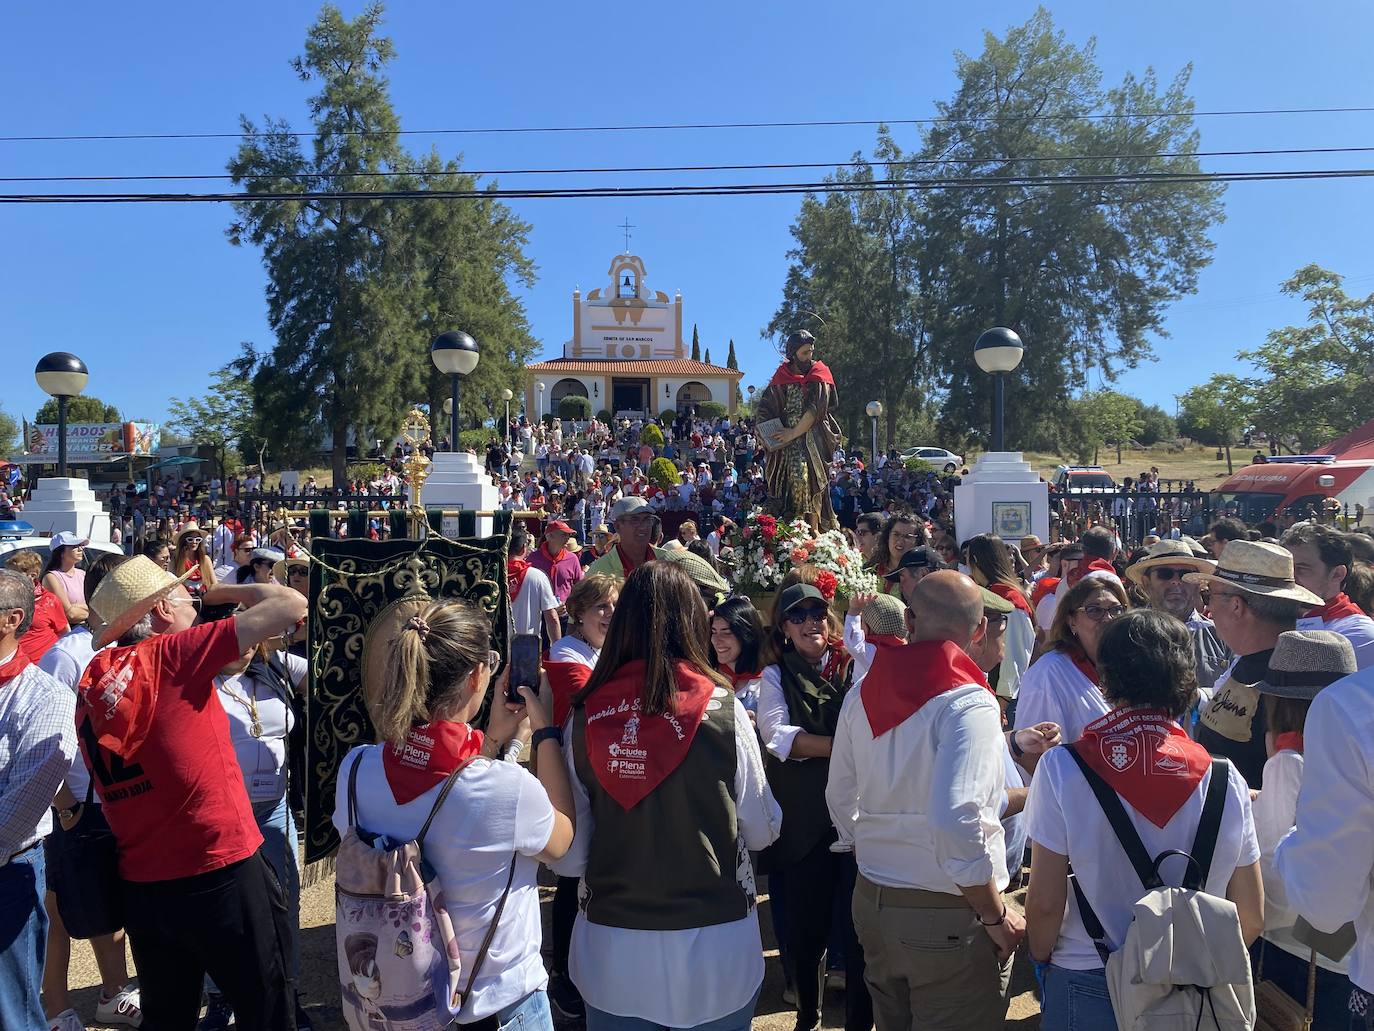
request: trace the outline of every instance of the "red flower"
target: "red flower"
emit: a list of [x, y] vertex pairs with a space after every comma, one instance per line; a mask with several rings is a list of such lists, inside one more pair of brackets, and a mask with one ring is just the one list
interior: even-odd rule
[[822, 570], [816, 574], [814, 585], [821, 593], [828, 602], [833, 599], [838, 585], [838, 581], [834, 574], [826, 570]]
[[795, 548], [790, 554], [791, 561], [795, 564], [805, 563], [809, 558], [808, 552], [802, 548]]
[[759, 528], [760, 534], [765, 541], [771, 541], [775, 539], [777, 535], [777, 529], [776, 524], [768, 523], [760, 523]]
[[836, 563], [842, 567], [848, 566], [849, 559], [847, 555], [842, 553], [836, 556]]

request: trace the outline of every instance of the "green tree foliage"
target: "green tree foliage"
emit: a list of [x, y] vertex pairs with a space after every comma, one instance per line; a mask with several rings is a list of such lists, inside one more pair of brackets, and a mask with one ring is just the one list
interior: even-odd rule
[[1192, 388], [1179, 397], [1180, 422], [1209, 435], [1211, 439], [1224, 448], [1229, 472], [1234, 472], [1230, 448], [1246, 427], [1251, 424], [1254, 402], [1251, 383], [1241, 378], [1230, 374], [1217, 374], [1203, 384]]
[[8, 458], [20, 451], [20, 425], [14, 418], [2, 409], [0, 409], [0, 458]]
[[251, 438], [255, 427], [251, 383], [228, 366], [214, 372], [211, 390], [202, 396], [183, 399], [173, 398], [169, 404], [169, 427], [192, 442], [212, 449], [218, 476], [223, 480], [240, 458], [237, 448], [245, 438]]
[[568, 395], [560, 400], [558, 412], [560, 419], [572, 421], [588, 421], [591, 417], [591, 403], [588, 398], [577, 395]]
[[1087, 442], [1091, 446], [1096, 464], [1098, 450], [1102, 444], [1115, 444], [1118, 464], [1122, 464], [1122, 447], [1135, 438], [1143, 426], [1139, 411], [1140, 402], [1136, 399], [1112, 390], [1101, 390], [1083, 395], [1073, 405]]
[[681, 480], [677, 467], [672, 460], [659, 456], [651, 461], [647, 475], [651, 483], [663, 490], [670, 490], [680, 484]]
[[724, 417], [727, 412], [726, 407], [722, 404], [713, 400], [710, 400], [699, 403], [696, 407], [697, 414], [701, 419], [715, 420]]
[[[520, 386], [519, 370], [534, 349], [523, 310], [511, 293], [512, 283], [532, 283], [533, 267], [523, 253], [528, 227], [495, 200], [394, 202], [381, 197], [374, 201], [247, 201], [235, 205], [236, 219], [227, 232], [231, 243], [259, 246], [268, 277], [268, 318], [277, 342], [263, 355], [248, 351], [235, 370], [251, 377], [256, 405], [268, 435], [285, 455], [310, 454], [326, 431], [332, 434], [334, 482], [343, 482], [349, 431], [359, 439], [391, 436], [415, 401], [441, 402], [447, 388], [428, 358], [428, 340], [441, 331], [461, 326], [482, 344], [482, 360], [468, 382], [460, 411], [465, 421], [475, 425], [491, 415], [501, 388]], [[395, 54], [390, 40], [380, 35], [383, 7], [375, 2], [350, 22], [331, 5], [324, 6], [292, 68], [302, 80], [319, 85], [309, 102], [315, 133], [307, 152], [284, 120], [268, 119], [262, 129], [245, 117], [241, 120], [244, 137], [228, 169], [249, 194], [339, 190], [472, 189], [475, 180], [433, 153], [418, 162], [400, 147], [384, 69]]]
[[693, 328], [692, 340], [691, 359], [697, 361], [701, 361], [701, 349], [697, 324], [694, 323]]
[[705, 349], [703, 361], [707, 364], [711, 364], [710, 352], [709, 347]]
[[737, 370], [739, 369], [733, 338], [729, 338], [728, 351], [726, 362], [726, 368]]
[[[114, 423], [122, 421], [120, 410], [115, 406], [90, 395], [79, 395], [68, 399], [67, 407], [67, 419], [69, 423]], [[56, 425], [59, 417], [57, 398], [49, 398], [39, 408], [34, 419], [35, 424]]]
[[666, 442], [661, 428], [655, 424], [649, 423], [642, 427], [640, 434], [640, 443], [655, 449], [661, 449]]
[[1141, 444], [1147, 446], [1175, 440], [1179, 433], [1174, 418], [1157, 405], [1148, 405], [1136, 398], [1137, 414], [1140, 424], [1140, 428], [1136, 436]]
[[1272, 437], [1296, 442], [1300, 452], [1311, 452], [1354, 428], [1374, 414], [1374, 384], [1369, 373], [1374, 366], [1374, 294], [1361, 298], [1347, 295], [1340, 275], [1309, 263], [1282, 284], [1283, 293], [1304, 299], [1308, 306], [1308, 323], [1271, 331], [1263, 345], [1238, 356], [1255, 364], [1262, 374], [1248, 381], [1255, 401], [1251, 417], [1254, 426]]

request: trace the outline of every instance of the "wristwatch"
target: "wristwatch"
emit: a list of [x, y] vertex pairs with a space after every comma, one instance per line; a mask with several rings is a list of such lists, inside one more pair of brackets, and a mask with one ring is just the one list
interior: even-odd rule
[[75, 819], [84, 804], [79, 802], [74, 807], [70, 808], [57, 810], [57, 815], [59, 820], [63, 825]]
[[531, 741], [531, 747], [534, 751], [545, 740], [554, 740], [561, 746], [563, 742], [563, 732], [561, 727], [555, 726], [547, 726], [536, 731], [532, 734]]

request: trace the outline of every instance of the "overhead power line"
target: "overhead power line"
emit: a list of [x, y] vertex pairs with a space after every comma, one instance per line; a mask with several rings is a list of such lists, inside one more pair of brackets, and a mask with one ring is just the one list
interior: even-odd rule
[[[1374, 107], [1314, 107], [1191, 111], [1177, 110], [1025, 115], [880, 119], [849, 119], [758, 122], [561, 126], [483, 127], [394, 130], [337, 130], [334, 135], [360, 136], [609, 133], [661, 131], [847, 127], [875, 127], [881, 125], [968, 124], [994, 124], [1004, 122], [1153, 119], [1169, 117], [1287, 116], [1294, 115], [1371, 113]], [[2, 136], [0, 143], [144, 140], [238, 139], [274, 136], [313, 137], [316, 131], [284, 131], [261, 130], [253, 133], [227, 132], [126, 133]]]
[[485, 198], [510, 199], [541, 199], [736, 196], [812, 193], [856, 193], [906, 190], [977, 189], [1069, 186], [1081, 188], [1214, 182], [1222, 183], [1330, 180], [1374, 177], [1374, 168], [1281, 171], [1127, 173], [1116, 175], [1070, 175], [983, 177], [955, 177], [844, 182], [641, 186], [518, 188], [459, 190], [300, 191], [292, 192], [174, 194], [170, 193], [31, 194], [0, 194], [0, 204], [196, 203], [310, 201], [314, 202], [463, 200]]
[[313, 172], [248, 174], [237, 176], [226, 173], [196, 174], [134, 175], [10, 176], [0, 177], [0, 183], [195, 181], [257, 180], [270, 179], [294, 180], [320, 178], [379, 178], [404, 175], [425, 178], [454, 174], [482, 177], [564, 174], [618, 174], [801, 170], [829, 168], [881, 167], [894, 168], [949, 165], [1078, 163], [1175, 159], [1364, 153], [1374, 152], [1374, 146], [1282, 148], [1089, 155], [1080, 154], [1059, 156], [918, 158], [889, 161], [856, 161], [612, 167], [520, 168], [445, 171], [415, 168], [386, 171], [363, 171], [322, 174]]

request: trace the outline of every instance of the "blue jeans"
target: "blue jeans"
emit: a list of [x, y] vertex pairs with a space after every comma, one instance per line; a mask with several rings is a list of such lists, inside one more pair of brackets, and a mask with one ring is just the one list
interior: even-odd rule
[[[615, 1015], [599, 1010], [589, 1004], [586, 1008], [587, 1014], [587, 1031], [671, 1031], [662, 1025], [655, 1024], [645, 1019]], [[757, 990], [752, 999], [742, 1008], [717, 1020], [692, 1026], [697, 1031], [749, 1031], [760, 994]]]
[[1100, 1031], [1116, 1027], [1116, 1020], [1110, 998], [1104, 969], [1086, 970], [1071, 970], [1051, 965], [1046, 972], [1044, 997], [1042, 1001], [1041, 1031]]
[[47, 1031], [49, 1025], [40, 1002], [40, 995], [49, 920], [43, 903], [46, 887], [44, 851], [39, 843], [0, 868], [0, 957], [0, 1027], [8, 1031]]
[[[552, 1017], [545, 989], [539, 989], [522, 999], [492, 1014], [487, 1020], [494, 1019], [500, 1031], [553, 1031]], [[459, 1023], [458, 1028], [465, 1026]]]

